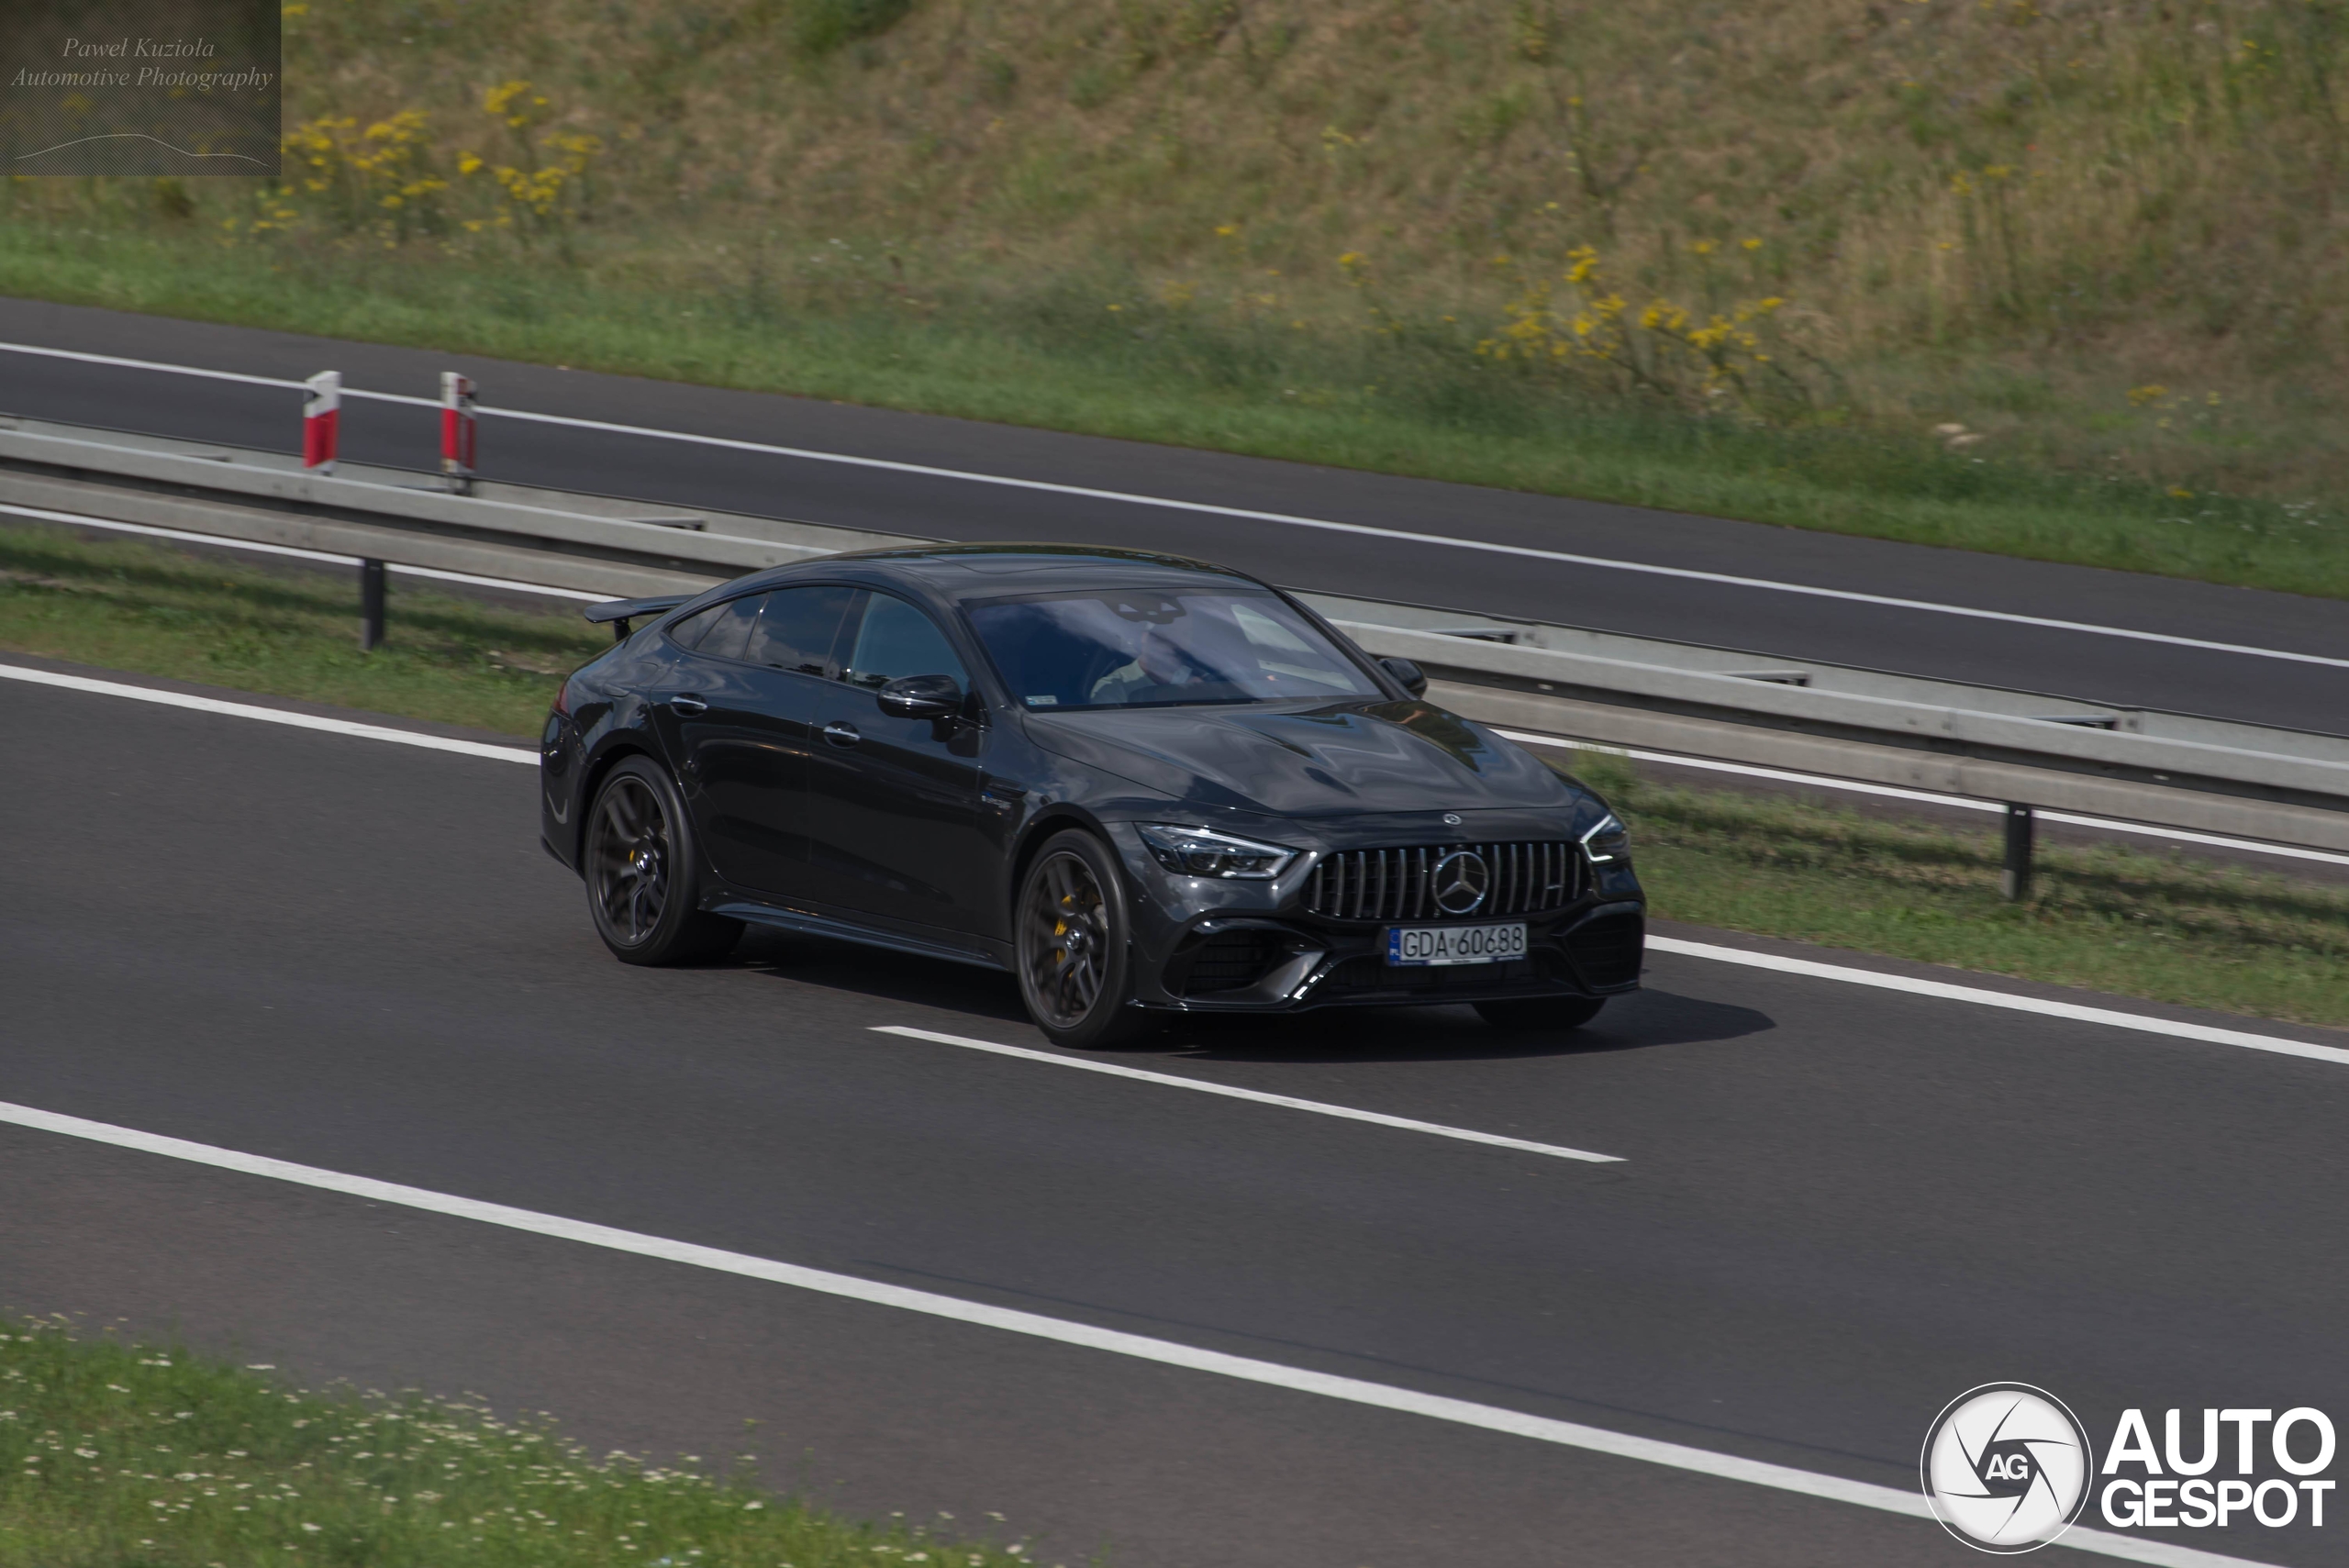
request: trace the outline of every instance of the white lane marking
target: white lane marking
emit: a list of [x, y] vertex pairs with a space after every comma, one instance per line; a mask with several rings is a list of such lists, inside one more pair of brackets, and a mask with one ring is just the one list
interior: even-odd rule
[[[1496, 732], [1512, 740], [1570, 750], [1588, 751], [1699, 770], [1710, 771], [1989, 813], [2004, 813], [2004, 803], [1835, 778], [1817, 774], [1497, 728]], [[2349, 855], [2077, 814], [2042, 809], [2035, 814], [2041, 820], [2091, 828], [2104, 831], [2213, 846], [2286, 858], [2349, 865]]]
[[[602, 593], [593, 593], [439, 569], [387, 563], [386, 570], [396, 574], [519, 592], [584, 603], [601, 603], [609, 601], [614, 595]], [[361, 558], [347, 558], [355, 563]]]
[[[10, 504], [0, 504], [1, 513], [84, 527], [330, 563], [357, 565], [361, 557], [115, 520]], [[386, 570], [396, 574], [465, 584], [590, 603], [605, 602], [613, 596], [443, 570], [387, 563]]]
[[[1671, 578], [2164, 644], [2218, 652], [2349, 669], [2349, 660], [2115, 627], [1527, 547], [914, 463], [482, 405], [480, 416], [696, 444], [708, 447], [1098, 500]], [[0, 350], [295, 389], [305, 383], [1, 341]], [[421, 406], [440, 406], [435, 399], [345, 388], [344, 396]]]
[[536, 766], [540, 759], [534, 750], [494, 745], [346, 720], [314, 716], [129, 684], [0, 663], [0, 678], [111, 696], [122, 697], [200, 712], [252, 719], [279, 725]]
[[1800, 975], [2139, 1031], [2206, 1043], [2220, 1044], [2341, 1064], [2349, 1064], [2349, 1048], [2337, 1047], [1961, 985], [1649, 934], [1645, 942], [1650, 950]]
[[0, 350], [29, 355], [117, 367], [157, 371], [220, 381], [283, 388], [302, 388], [305, 383], [276, 378], [124, 357], [23, 344], [0, 343]]
[[[1272, 1362], [660, 1237], [266, 1157], [0, 1101], [0, 1123], [449, 1217], [1163, 1364], [1894, 1513], [1920, 1520], [1932, 1517], [1920, 1494], [1435, 1395]], [[2246, 1561], [2075, 1528], [2058, 1544], [2128, 1560], [2183, 1568], [2219, 1568]]]
[[874, 1031], [889, 1034], [1326, 1116], [1553, 1157], [1590, 1162], [1623, 1162], [1623, 1157], [1542, 1143], [1174, 1075], [1090, 1061], [916, 1028], [891, 1025], [872, 1027]]

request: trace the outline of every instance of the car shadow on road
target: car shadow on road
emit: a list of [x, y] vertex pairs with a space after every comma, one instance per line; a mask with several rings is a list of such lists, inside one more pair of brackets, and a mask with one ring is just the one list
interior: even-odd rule
[[1028, 1024], [1015, 981], [1009, 974], [938, 959], [903, 955], [866, 945], [753, 929], [723, 962], [781, 979], [881, 1000], [968, 1014], [974, 1018]]
[[[1283, 1015], [1180, 1018], [1115, 1056], [1171, 1055], [1203, 1061], [1395, 1062], [1434, 1060], [1491, 1060], [1586, 1055], [1737, 1039], [1775, 1029], [1775, 1020], [1756, 1010], [1656, 989], [1613, 999], [1595, 1021], [1580, 1029], [1553, 1032], [1501, 1030], [1486, 1024], [1467, 1006], [1342, 1008]], [[909, 958], [857, 944], [754, 931], [725, 962], [797, 984], [1030, 1029], [1010, 976], [937, 960]]]
[[1651, 989], [1611, 1000], [1597, 1019], [1576, 1029], [1506, 1031], [1489, 1025], [1465, 1006], [1311, 1011], [1296, 1015], [1179, 1019], [1153, 1044], [1196, 1060], [1338, 1062], [1485, 1060], [1596, 1055], [1662, 1046], [1712, 1042], [1767, 1032], [1776, 1020], [1754, 1009]]

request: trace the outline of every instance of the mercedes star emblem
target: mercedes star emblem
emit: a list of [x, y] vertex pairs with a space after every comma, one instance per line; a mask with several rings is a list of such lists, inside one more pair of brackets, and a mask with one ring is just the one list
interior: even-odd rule
[[1482, 856], [1471, 850], [1457, 850], [1444, 855], [1436, 865], [1431, 877], [1436, 905], [1448, 915], [1470, 914], [1480, 906], [1487, 895], [1491, 875]]

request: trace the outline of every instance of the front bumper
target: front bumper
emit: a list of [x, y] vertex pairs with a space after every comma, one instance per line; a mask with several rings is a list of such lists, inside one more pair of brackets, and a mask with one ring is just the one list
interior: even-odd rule
[[1553, 996], [1604, 996], [1637, 989], [1643, 946], [1643, 906], [1636, 901], [1597, 902], [1551, 917], [1529, 917], [1527, 957], [1496, 963], [1400, 967], [1386, 962], [1386, 926], [1343, 928], [1303, 918], [1208, 917], [1189, 927], [1138, 988], [1144, 1004], [1189, 1012], [1294, 1011], [1330, 1006], [1426, 1005]]
[[[1531, 914], [1400, 920], [1333, 920], [1306, 908], [1302, 895], [1315, 857], [1309, 854], [1273, 883], [1169, 876], [1128, 833], [1112, 828], [1128, 866], [1134, 900], [1135, 991], [1145, 1006], [1187, 1012], [1281, 1012], [1336, 1006], [1425, 1005], [1538, 998], [1605, 996], [1638, 989], [1644, 939], [1644, 900], [1628, 864], [1584, 868], [1575, 898], [1559, 908]], [[1520, 920], [1528, 927], [1525, 958], [1484, 965], [1403, 966], [1386, 963], [1386, 931], [1396, 925], [1471, 926]]]

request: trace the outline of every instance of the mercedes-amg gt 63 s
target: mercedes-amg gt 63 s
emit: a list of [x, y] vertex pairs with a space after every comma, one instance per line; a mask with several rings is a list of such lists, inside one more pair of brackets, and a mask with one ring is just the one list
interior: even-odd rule
[[619, 601], [586, 612], [616, 628], [617, 644], [567, 680], [542, 736], [542, 834], [548, 850], [584, 876], [595, 929], [622, 962], [659, 964], [724, 949], [749, 922], [1011, 971], [1041, 1030], [1064, 1047], [1109, 1047], [1174, 1014], [1284, 1011], [1330, 1006], [1464, 1003], [1508, 1029], [1572, 1029], [1639, 984], [1644, 909], [1622, 827], [1592, 791], [1495, 733], [1425, 700], [1426, 679], [1408, 661], [1372, 659], [1292, 596], [1233, 571], [1159, 554], [1057, 545], [961, 545], [840, 554], [746, 576], [692, 598]]

